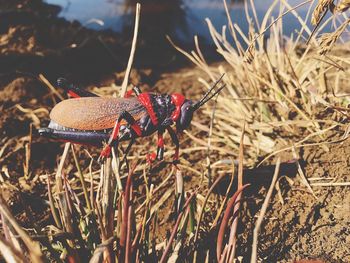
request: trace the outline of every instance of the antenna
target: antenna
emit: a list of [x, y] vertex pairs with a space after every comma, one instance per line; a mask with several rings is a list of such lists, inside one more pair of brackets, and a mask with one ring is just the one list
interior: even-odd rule
[[203, 96], [201, 99], [192, 106], [195, 111], [211, 99], [216, 95], [224, 88], [226, 87], [226, 84], [224, 84], [213, 93], [212, 92], [220, 82], [225, 74], [222, 74], [221, 76], [213, 85]]

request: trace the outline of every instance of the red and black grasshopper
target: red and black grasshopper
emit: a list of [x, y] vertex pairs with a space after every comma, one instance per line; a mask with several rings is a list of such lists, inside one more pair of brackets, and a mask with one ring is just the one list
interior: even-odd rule
[[[100, 157], [104, 158], [109, 156], [111, 151], [111, 147], [117, 146], [119, 142], [128, 140], [130, 141], [124, 153], [126, 157], [132, 145], [137, 137], [146, 137], [158, 131], [158, 145], [156, 157], [159, 161], [163, 159], [164, 149], [163, 134], [167, 129], [172, 140], [176, 147], [173, 161], [177, 161], [179, 157], [179, 141], [176, 133], [171, 126], [175, 123], [177, 132], [182, 131], [189, 127], [193, 116], [193, 113], [217, 94], [226, 86], [223, 85], [215, 91], [216, 87], [221, 80], [223, 76], [221, 76], [199, 101], [195, 102], [187, 99], [182, 94], [163, 95], [144, 92], [143, 94], [137, 86], [128, 92], [126, 98], [103, 98], [89, 92], [80, 89], [69, 83], [64, 79], [58, 79], [58, 86], [64, 88], [73, 98], [62, 101], [53, 108], [50, 114], [51, 121], [48, 127], [39, 129], [39, 134], [43, 136], [60, 140], [81, 144], [95, 145], [97, 146], [107, 142], [107, 144], [101, 153]], [[132, 91], [135, 93], [135, 97], [130, 97]]]

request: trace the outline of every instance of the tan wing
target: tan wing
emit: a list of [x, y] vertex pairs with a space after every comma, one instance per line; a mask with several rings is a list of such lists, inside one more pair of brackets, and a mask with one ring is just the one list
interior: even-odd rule
[[[124, 110], [128, 111], [135, 119], [137, 121], [147, 114], [146, 110], [136, 97], [124, 99], [118, 98], [83, 97], [85, 98], [77, 98], [65, 100], [57, 104], [52, 110], [49, 117], [55, 122], [64, 127], [82, 130], [101, 130], [108, 129], [113, 127], [121, 112]], [[125, 125], [125, 121], [121, 123]]]

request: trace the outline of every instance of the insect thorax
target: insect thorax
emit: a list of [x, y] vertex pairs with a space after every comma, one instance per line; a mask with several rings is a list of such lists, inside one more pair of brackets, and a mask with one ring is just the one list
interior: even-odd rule
[[171, 96], [166, 94], [162, 95], [158, 94], [152, 94], [151, 97], [152, 105], [155, 112], [156, 113], [159, 124], [163, 123], [165, 120], [170, 119], [175, 109], [175, 105], [172, 103]]

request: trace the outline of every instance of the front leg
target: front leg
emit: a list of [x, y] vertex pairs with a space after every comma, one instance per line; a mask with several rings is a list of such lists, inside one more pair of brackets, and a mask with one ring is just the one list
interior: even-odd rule
[[164, 153], [164, 141], [163, 137], [164, 131], [162, 128], [162, 130], [158, 130], [158, 134], [157, 149], [157, 160], [161, 161], [162, 159], [163, 161]]
[[118, 118], [115, 124], [112, 132], [107, 144], [102, 151], [100, 155], [100, 158], [105, 158], [110, 156], [112, 143], [116, 143], [118, 146], [119, 140], [119, 132], [121, 124], [121, 121], [124, 120], [128, 123], [135, 134], [130, 135], [132, 136], [131, 140], [133, 141], [135, 137], [135, 135], [139, 137], [142, 137], [142, 130], [140, 126], [138, 125], [136, 121], [130, 113], [126, 111], [123, 111]]
[[146, 160], [147, 158], [147, 162], [151, 165], [157, 158], [158, 161], [162, 161], [164, 156], [164, 138], [163, 140], [164, 129], [159, 129], [161, 130], [158, 130], [157, 150], [157, 153], [151, 152], [153, 153], [147, 154]]

